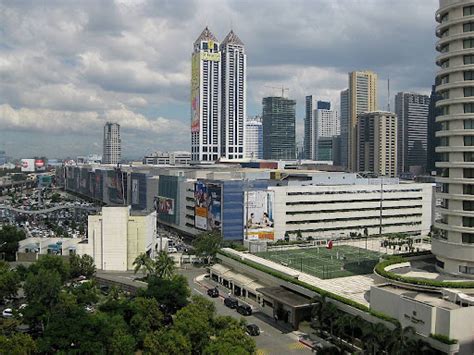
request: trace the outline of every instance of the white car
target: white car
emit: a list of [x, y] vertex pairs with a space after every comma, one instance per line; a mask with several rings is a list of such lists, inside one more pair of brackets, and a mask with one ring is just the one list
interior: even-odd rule
[[9, 318], [13, 317], [13, 312], [11, 308], [7, 308], [3, 310], [2, 315], [5, 318]]

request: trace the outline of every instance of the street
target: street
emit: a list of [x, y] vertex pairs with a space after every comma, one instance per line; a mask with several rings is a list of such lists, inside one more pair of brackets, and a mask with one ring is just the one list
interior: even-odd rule
[[[257, 324], [261, 331], [259, 336], [253, 337], [257, 345], [257, 355], [300, 354], [311, 354], [313, 351], [298, 341], [297, 335], [293, 332], [288, 330], [282, 326], [277, 329], [274, 321], [267, 316], [260, 312], [255, 312], [253, 315], [244, 317], [248, 324]], [[196, 277], [206, 272], [203, 268], [192, 268], [188, 270], [179, 270], [178, 272], [187, 278], [191, 289], [194, 294], [199, 294], [214, 302], [217, 314], [222, 315], [231, 316], [239, 320], [242, 316], [234, 310], [225, 306], [223, 302], [223, 297], [213, 298], [206, 295], [207, 288], [195, 281]], [[225, 297], [224, 288], [220, 287], [220, 295]]]

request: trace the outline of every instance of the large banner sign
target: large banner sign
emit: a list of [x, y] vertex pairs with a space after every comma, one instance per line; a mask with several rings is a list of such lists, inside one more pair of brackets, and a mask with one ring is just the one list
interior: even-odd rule
[[245, 206], [246, 208], [244, 216], [247, 220], [243, 222], [246, 227], [246, 234], [249, 240], [265, 239], [274, 240], [273, 202], [274, 198], [273, 191], [248, 191], [245, 195]]
[[221, 229], [221, 187], [220, 185], [212, 184], [208, 184], [201, 182], [197, 182], [195, 185], [195, 227], [204, 230], [214, 231]]
[[158, 196], [157, 199], [157, 212], [160, 214], [170, 215], [174, 215], [175, 211], [174, 210], [174, 199], [173, 199], [166, 197]]
[[35, 170], [35, 160], [33, 159], [22, 159], [21, 162], [21, 171], [24, 172], [34, 172]]

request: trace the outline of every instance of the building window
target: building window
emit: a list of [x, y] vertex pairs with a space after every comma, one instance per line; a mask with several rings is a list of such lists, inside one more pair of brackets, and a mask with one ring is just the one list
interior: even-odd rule
[[445, 75], [445, 76], [440, 77], [440, 84], [445, 84], [449, 83], [449, 75]]
[[474, 119], [467, 119], [465, 120], [464, 121], [464, 129], [474, 129]]
[[464, 63], [465, 65], [472, 64], [474, 64], [474, 55], [466, 55], [463, 57]]
[[474, 23], [470, 22], [471, 23], [467, 23], [463, 24], [463, 32], [469, 32], [474, 31]]
[[463, 194], [468, 195], [474, 195], [474, 185], [463, 185]]
[[474, 274], [474, 267], [462, 266], [461, 264], [459, 267], [459, 272], [466, 274]]
[[474, 39], [466, 39], [464, 40], [463, 41], [463, 48], [466, 49], [470, 48], [474, 48]]
[[[442, 183], [441, 186], [441, 192], [444, 193], [449, 193], [449, 184], [445, 183]], [[466, 184], [465, 186], [467, 186]]]
[[440, 63], [440, 67], [444, 69], [444, 68], [448, 68], [449, 66], [449, 59], [448, 59], [446, 60], [445, 60]]
[[474, 111], [474, 103], [465, 103], [464, 106], [464, 113], [473, 113]]
[[474, 15], [474, 6], [467, 6], [463, 8], [463, 16], [469, 16]]
[[[445, 53], [449, 52], [449, 44], [446, 44], [439, 47], [439, 52], [441, 53]], [[466, 48], [472, 48], [470, 47], [463, 47]], [[474, 43], [473, 44], [474, 46]]]
[[465, 87], [464, 90], [464, 97], [469, 97], [474, 96], [474, 87]]
[[[449, 17], [449, 13], [444, 14], [442, 17], [441, 15], [440, 22], [440, 23], [444, 23], [444, 22], [448, 21]], [[466, 14], [465, 16], [467, 16]]]
[[449, 115], [449, 106], [447, 105], [448, 106], [443, 106], [439, 108], [440, 115]]
[[[474, 218], [472, 217], [463, 217], [463, 226], [466, 227], [474, 227]], [[474, 234], [467, 234], [469, 237], [470, 238], [465, 238], [470, 241], [468, 243], [474, 243]], [[463, 243], [467, 243], [464, 241], [464, 234], [466, 234], [466, 233], [463, 233]]]
[[474, 152], [464, 152], [464, 162], [474, 162]]
[[474, 146], [474, 136], [464, 136], [464, 146]]
[[474, 211], [474, 201], [463, 201], [463, 210], [466, 211]]
[[467, 168], [463, 169], [463, 174], [464, 178], [474, 178], [474, 168]]
[[449, 90], [446, 90], [439, 93], [441, 99], [449, 99]]
[[464, 80], [466, 81], [470, 80], [474, 80], [474, 71], [464, 71]]
[[442, 261], [438, 260], [437, 259], [435, 263], [436, 265], [436, 266], [442, 269], [444, 269], [444, 264], [446, 264]]
[[443, 168], [441, 171], [441, 177], [445, 177], [445, 178], [449, 177], [449, 168]]

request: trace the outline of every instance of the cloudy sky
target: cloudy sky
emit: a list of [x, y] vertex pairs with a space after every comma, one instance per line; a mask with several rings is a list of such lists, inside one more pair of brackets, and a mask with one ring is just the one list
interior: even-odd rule
[[102, 126], [107, 120], [119, 122], [122, 127], [123, 153], [125, 157], [136, 158], [157, 150], [190, 150], [190, 140], [190, 59], [192, 44], [206, 25], [221, 40], [232, 27], [245, 44], [248, 57], [248, 115], [260, 114], [262, 97], [278, 94], [268, 86], [284, 86], [289, 88], [289, 96], [297, 100], [298, 133], [301, 138], [305, 95], [313, 94], [339, 105], [339, 92], [347, 87], [347, 72], [354, 70], [372, 69], [379, 74], [379, 107], [387, 108], [386, 77], [390, 77], [392, 96], [399, 90], [429, 93], [434, 76], [434, 34], [437, 0], [238, 0], [234, 1], [180, 0], [146, 1], [117, 0], [113, 1], [89, 0], [73, 1], [53, 0], [1, 0], [0, 5], [0, 148], [15, 158], [43, 155], [62, 158], [91, 153], [101, 153]]

